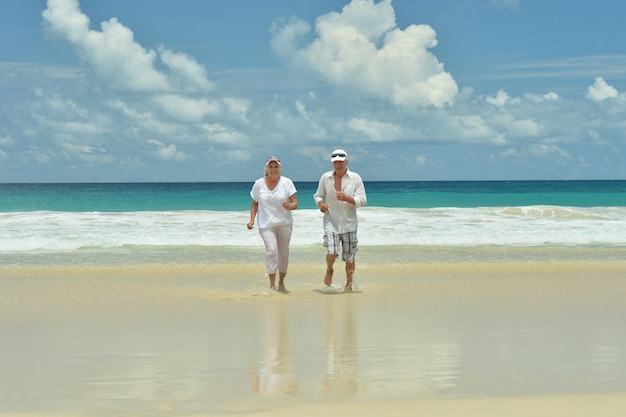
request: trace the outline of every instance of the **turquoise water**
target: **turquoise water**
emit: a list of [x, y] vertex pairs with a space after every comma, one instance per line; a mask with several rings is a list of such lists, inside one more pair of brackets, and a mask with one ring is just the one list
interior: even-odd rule
[[[141, 183], [89, 184], [0, 184], [0, 212], [56, 211], [65, 212], [89, 212], [93, 211], [110, 212], [205, 210], [229, 211], [248, 210], [250, 205], [249, 192], [253, 182], [237, 182], [233, 183]], [[545, 205], [575, 207], [626, 207], [626, 181], [482, 181], [416, 182], [365, 182], [369, 206], [400, 208], [421, 208], [454, 207], [465, 208]], [[312, 196], [317, 186], [317, 182], [296, 182], [300, 209], [315, 209]]]
[[[369, 204], [359, 209], [359, 244], [361, 248], [384, 248], [385, 261], [428, 260], [449, 256], [500, 256], [503, 248], [521, 258], [526, 258], [538, 248], [544, 248], [541, 256], [558, 259], [623, 259], [626, 242], [626, 181], [497, 181], [493, 182], [365, 182]], [[122, 258], [129, 262], [198, 262], [245, 259], [249, 250], [262, 251], [263, 244], [256, 230], [248, 231], [251, 183], [235, 183], [11, 184], [0, 184], [0, 264], [55, 263], [67, 258], [70, 263], [82, 259], [86, 262], [117, 262]], [[291, 244], [294, 253], [317, 253], [322, 241], [322, 214], [315, 206], [312, 198], [317, 186], [316, 182], [296, 182], [300, 208], [294, 212], [294, 227]]]

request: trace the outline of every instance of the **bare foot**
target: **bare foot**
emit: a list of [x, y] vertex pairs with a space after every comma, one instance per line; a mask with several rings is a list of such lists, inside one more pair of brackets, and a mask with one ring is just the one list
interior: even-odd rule
[[286, 288], [284, 284], [279, 284], [277, 291], [283, 294], [288, 294], [289, 292]]
[[345, 292], [349, 293], [353, 292], [352, 279], [348, 279], [345, 286], [344, 291]]
[[327, 269], [324, 279], [324, 283], [326, 286], [330, 286], [332, 283], [332, 278], [334, 270], [332, 269]]

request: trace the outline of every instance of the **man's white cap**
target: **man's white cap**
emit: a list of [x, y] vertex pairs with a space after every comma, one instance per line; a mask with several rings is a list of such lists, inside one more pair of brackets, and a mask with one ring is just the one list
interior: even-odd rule
[[331, 162], [340, 161], [345, 161], [347, 158], [347, 154], [344, 150], [340, 149], [336, 149], [332, 152], [331, 157]]

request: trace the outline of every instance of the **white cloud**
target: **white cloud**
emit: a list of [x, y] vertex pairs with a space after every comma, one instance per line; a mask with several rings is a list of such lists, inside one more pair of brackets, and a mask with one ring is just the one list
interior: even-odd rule
[[545, 100], [550, 101], [556, 101], [560, 99], [559, 95], [558, 94], [554, 92], [551, 92], [544, 95]]
[[499, 157], [504, 158], [514, 157], [518, 155], [518, 153], [516, 149], [512, 148], [507, 148], [507, 149], [499, 153]]
[[514, 118], [510, 113], [504, 113], [499, 115], [494, 116], [492, 120], [493, 125], [498, 128], [498, 131], [507, 132], [508, 136], [514, 138], [529, 138], [536, 137], [541, 131], [541, 127], [538, 123], [531, 119], [523, 119], [519, 120]]
[[294, 17], [288, 20], [282, 19], [273, 22], [271, 30], [272, 33], [271, 46], [275, 53], [280, 56], [285, 58], [289, 58], [297, 53], [297, 46], [299, 39], [303, 37], [310, 32], [311, 28], [308, 23]]
[[54, 124], [58, 132], [62, 132], [64, 134], [70, 134], [75, 135], [78, 137], [83, 137], [87, 136], [90, 137], [100, 135], [106, 131], [104, 127], [97, 124], [98, 123], [85, 122], [81, 122], [68, 121]]
[[27, 155], [28, 155], [33, 158], [34, 161], [38, 164], [46, 164], [50, 162], [51, 158], [50, 151], [43, 151], [39, 150], [39, 148], [35, 146], [28, 148]]
[[187, 97], [173, 94], [166, 95], [158, 95], [153, 98], [154, 102], [169, 116], [174, 118], [182, 122], [200, 122], [207, 116], [215, 116], [220, 114], [220, 108], [219, 104], [212, 100]]
[[531, 119], [526, 119], [522, 120], [512, 120], [508, 127], [508, 130], [512, 136], [522, 138], [530, 138], [538, 136], [541, 131], [541, 127], [538, 123]]
[[496, 96], [494, 97], [487, 97], [485, 100], [489, 103], [500, 107], [505, 105], [506, 103], [510, 98], [508, 94], [503, 90], [499, 90]]
[[[529, 93], [524, 94], [523, 98], [528, 100], [536, 104], [539, 104], [547, 102], [555, 102], [562, 99], [556, 92], [550, 92], [545, 94]], [[519, 99], [518, 102], [522, 102]]]
[[564, 158], [568, 159], [572, 156], [565, 150], [556, 145], [552, 144], [533, 144], [528, 147], [530, 153], [537, 157], [544, 158], [550, 155], [558, 156]]
[[[43, 115], [38, 116], [41, 126], [54, 126], [57, 141], [70, 139], [79, 142], [78, 135], [84, 135], [82, 142], [89, 143], [89, 137], [104, 133], [103, 125], [112, 133], [109, 137], [122, 143], [124, 139], [133, 139], [145, 145], [145, 136], [151, 137], [150, 144], [159, 158], [170, 161], [181, 161], [189, 157], [173, 144], [165, 145], [170, 141], [200, 144], [210, 141], [232, 147], [248, 147], [249, 136], [239, 131], [239, 127], [249, 124], [248, 118], [252, 105], [249, 99], [230, 96], [220, 98], [218, 88], [208, 77], [206, 68], [189, 55], [160, 46], [153, 50], [145, 48], [136, 41], [132, 30], [113, 18], [101, 23], [101, 30], [91, 29], [89, 19], [81, 10], [78, 0], [47, 0], [47, 7], [42, 14], [48, 32], [67, 41], [101, 82], [93, 86], [87, 78], [85, 85], [91, 88], [90, 106], [104, 106], [108, 119], [98, 118], [91, 124], [94, 115], [65, 99], [50, 100], [47, 105], [63, 116], [54, 118]], [[42, 98], [46, 94], [40, 90]]]
[[216, 88], [215, 84], [208, 79], [206, 68], [198, 63], [191, 57], [186, 54], [178, 52], [174, 52], [161, 47], [159, 51], [162, 62], [172, 70], [180, 79], [181, 86], [184, 90], [186, 86], [190, 87], [192, 93], [197, 90], [204, 91], [210, 91]]
[[297, 113], [304, 119], [306, 120], [310, 120], [310, 118], [308, 114], [306, 109], [306, 105], [300, 100], [296, 100], [295, 105]]
[[[475, 150], [477, 157], [466, 170], [481, 173], [477, 166], [515, 157], [515, 164], [558, 161], [577, 160], [583, 153], [596, 170], [599, 152], [617, 158], [608, 145], [618, 148], [624, 143], [626, 97], [599, 77], [594, 83], [538, 85], [528, 76], [528, 83], [486, 87], [480, 83], [492, 74], [462, 78], [479, 84], [460, 89], [434, 54], [438, 40], [434, 29], [426, 24], [398, 28], [391, 0], [347, 0], [344, 7], [308, 23], [294, 18], [275, 24], [271, 45], [278, 55], [313, 71], [299, 71], [292, 78], [279, 67], [265, 70], [222, 68], [216, 73], [225, 85], [214, 84], [202, 62], [218, 58], [207, 48], [198, 48], [196, 57], [162, 46], [151, 48], [137, 41], [146, 35], [114, 18], [92, 28], [77, 0], [49, 0], [43, 15], [47, 32], [67, 43], [82, 60], [83, 65], [0, 64], [0, 78], [5, 86], [19, 79], [22, 89], [6, 88], [8, 105], [0, 108], [0, 173], [8, 178], [28, 178], [31, 172], [63, 172], [71, 180], [78, 170], [69, 173], [69, 167], [103, 164], [98, 174], [94, 168], [89, 179], [131, 178], [149, 180], [161, 175], [150, 166], [157, 159], [170, 161], [172, 166], [194, 167], [175, 171], [193, 180], [199, 171], [213, 178], [245, 178], [251, 164], [236, 164], [277, 149], [283, 155], [301, 160], [293, 166], [301, 179], [311, 179], [311, 163], [327, 163], [327, 152], [339, 141], [352, 149], [351, 154], [387, 155], [391, 146], [413, 169], [428, 165], [428, 175], [455, 176], [443, 168], [453, 153]], [[518, 7], [518, 1], [487, 1], [482, 6]], [[369, 174], [395, 176], [402, 168], [391, 166], [389, 172]], [[238, 88], [250, 97], [234, 97]], [[49, 168], [36, 169], [36, 162], [46, 163]], [[507, 78], [490, 79], [490, 83], [506, 82]], [[158, 43], [169, 41], [165, 32]], [[360, 171], [374, 169], [364, 163]], [[423, 155], [415, 156], [416, 143]], [[21, 172], [9, 167], [9, 159]], [[416, 22], [423, 19], [402, 16]], [[601, 70], [605, 77], [613, 72]]]
[[0, 146], [10, 146], [14, 144], [15, 142], [16, 141], [12, 138], [7, 136], [4, 137], [0, 136]]
[[161, 159], [169, 161], [182, 161], [188, 158], [187, 157], [184, 152], [178, 151], [175, 144], [170, 145], [166, 145], [162, 142], [154, 139], [150, 139], [146, 142], [156, 148], [156, 151], [153, 151], [153, 154], [157, 155]]
[[600, 102], [610, 98], [614, 98], [618, 97], [618, 91], [613, 87], [607, 84], [605, 80], [601, 77], [595, 78], [595, 83], [588, 87], [587, 97], [591, 100], [596, 102]]
[[215, 123], [213, 124], [205, 124], [200, 127], [206, 134], [209, 139], [213, 142], [234, 145], [244, 145], [248, 139], [246, 135], [228, 126], [222, 125], [224, 124]]
[[166, 91], [170, 89], [167, 77], [154, 68], [155, 51], [145, 49], [135, 42], [133, 32], [123, 25], [115, 17], [101, 24], [101, 32], [89, 29], [90, 19], [81, 12], [78, 0], [48, 0], [46, 9], [42, 14], [51, 32], [65, 38], [75, 47], [81, 58], [91, 65], [95, 72], [112, 84], [116, 88], [138, 91]]
[[227, 113], [234, 117], [240, 122], [245, 124], [248, 123], [247, 115], [252, 106], [252, 104], [250, 100], [246, 98], [232, 97], [226, 97], [221, 100], [223, 104], [226, 109]]
[[338, 13], [333, 12], [318, 18], [315, 27], [317, 37], [307, 46], [298, 47], [297, 41], [307, 33], [308, 25], [293, 19], [274, 30], [273, 46], [279, 55], [290, 58], [297, 64], [314, 71], [334, 85], [372, 94], [400, 106], [431, 106], [442, 107], [453, 102], [458, 90], [457, 84], [449, 73], [444, 71], [443, 66], [429, 50], [437, 45], [436, 33], [429, 25], [412, 25], [403, 30], [397, 27], [391, 0], [383, 0], [377, 3], [372, 0], [353, 0]]
[[69, 142], [65, 141], [58, 144], [59, 149], [63, 151], [68, 158], [73, 159], [77, 159], [92, 164], [96, 163], [103, 164], [109, 164], [115, 161], [115, 157], [111, 155], [104, 149], [86, 145], [85, 144]]
[[479, 115], [468, 115], [464, 116], [457, 116], [451, 117], [450, 121], [452, 126], [460, 137], [461, 141], [479, 142], [495, 144], [502, 144], [506, 143], [506, 139], [505, 135], [492, 127], [487, 120]]
[[163, 121], [162, 118], [157, 117], [153, 111], [143, 103], [128, 103], [119, 99], [115, 99], [107, 103], [109, 107], [118, 111], [124, 116], [122, 121], [118, 127], [118, 132], [122, 128], [121, 124], [128, 126], [130, 130], [135, 132], [140, 131], [146, 131], [152, 134], [157, 134], [174, 137], [179, 134], [180, 128], [178, 124]]
[[249, 161], [254, 155], [248, 150], [237, 149], [235, 150], [226, 150], [220, 155], [220, 159], [224, 161]]
[[[116, 89], [141, 92], [169, 92], [175, 90], [190, 92], [204, 92], [213, 90], [216, 86], [208, 79], [206, 69], [191, 57], [183, 53], [176, 52], [160, 47], [157, 51], [145, 48], [135, 41], [133, 32], [115, 18], [102, 22], [100, 31], [90, 29], [90, 20], [81, 10], [78, 0], [47, 0], [47, 8], [41, 13], [50, 33], [68, 40], [83, 60], [110, 86]], [[158, 56], [170, 71], [166, 73], [157, 69], [155, 63]]]
[[358, 142], [383, 142], [396, 140], [402, 133], [402, 129], [392, 124], [378, 121], [376, 120], [367, 120], [363, 118], [353, 118], [348, 121], [347, 127], [366, 137], [360, 137]]

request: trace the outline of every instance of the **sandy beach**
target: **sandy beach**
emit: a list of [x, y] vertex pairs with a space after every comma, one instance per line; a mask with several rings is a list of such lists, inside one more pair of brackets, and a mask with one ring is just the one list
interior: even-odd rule
[[[328, 414], [348, 416], [389, 415], [493, 416], [622, 415], [626, 401], [626, 262], [569, 261], [396, 263], [363, 262], [356, 275], [361, 292], [353, 294], [320, 294], [323, 267], [318, 263], [293, 263], [289, 275], [289, 295], [268, 294], [258, 264], [132, 265], [102, 266], [17, 266], [0, 268], [0, 415], [38, 416], [231, 415], [267, 416]], [[335, 282], [338, 287], [344, 280], [338, 269]]]

